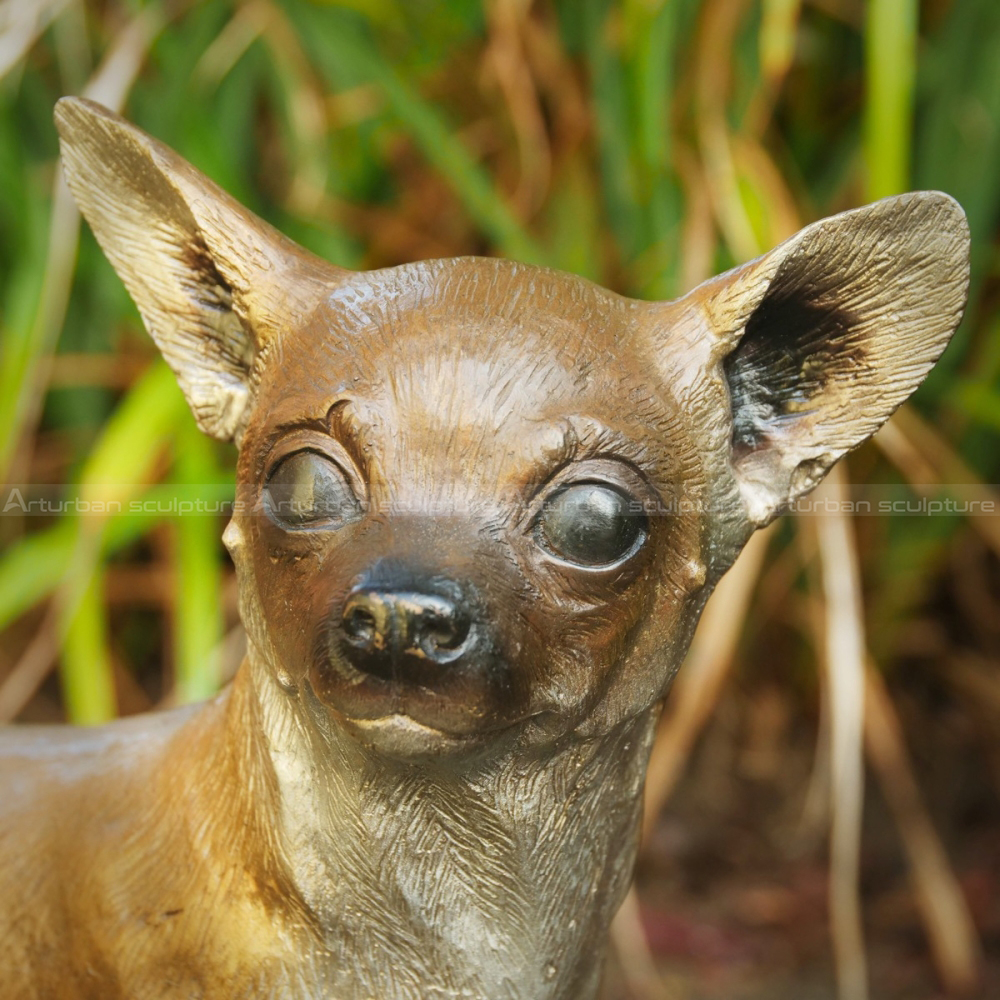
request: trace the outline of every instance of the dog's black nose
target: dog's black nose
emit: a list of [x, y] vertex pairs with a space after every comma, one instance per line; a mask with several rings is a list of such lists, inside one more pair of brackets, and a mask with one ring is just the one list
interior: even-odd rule
[[366, 587], [354, 590], [346, 600], [340, 625], [344, 652], [355, 667], [365, 673], [402, 681], [423, 677], [426, 667], [441, 666], [457, 660], [468, 650], [473, 640], [472, 617], [460, 602], [441, 595], [414, 591]]

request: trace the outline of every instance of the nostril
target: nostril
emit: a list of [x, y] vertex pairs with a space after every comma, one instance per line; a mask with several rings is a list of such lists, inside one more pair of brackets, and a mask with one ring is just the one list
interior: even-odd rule
[[443, 613], [435, 609], [429, 609], [422, 614], [416, 629], [418, 644], [424, 653], [434, 659], [442, 662], [457, 655], [463, 650], [470, 631], [470, 622], [467, 617], [454, 611]]
[[376, 618], [370, 610], [359, 604], [350, 604], [345, 610], [342, 627], [347, 640], [353, 645], [366, 649], [372, 649], [377, 645], [378, 633]]

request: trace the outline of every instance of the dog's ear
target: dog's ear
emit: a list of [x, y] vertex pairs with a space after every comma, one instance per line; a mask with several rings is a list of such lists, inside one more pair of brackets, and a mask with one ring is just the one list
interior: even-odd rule
[[306, 252], [248, 211], [171, 150], [102, 106], [77, 97], [59, 100], [55, 113], [67, 181], [97, 240], [131, 294], [152, 337], [175, 373], [202, 430], [219, 439], [238, 438], [247, 415], [254, 360], [283, 330], [302, 321], [345, 273]]
[[944, 350], [964, 311], [969, 279], [969, 233], [963, 209], [949, 196], [936, 192], [917, 192], [887, 199], [810, 225], [766, 255], [705, 283], [675, 305], [698, 311], [716, 338], [710, 366], [725, 380], [731, 402], [731, 461], [751, 522], [762, 526], [798, 496], [815, 486], [835, 461], [873, 434], [917, 387]]

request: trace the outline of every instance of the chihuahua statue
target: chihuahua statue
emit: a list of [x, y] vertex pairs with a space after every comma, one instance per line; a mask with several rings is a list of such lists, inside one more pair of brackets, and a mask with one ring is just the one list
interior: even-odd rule
[[169, 149], [96, 103], [66, 97], [56, 109], [66, 175], [78, 203], [178, 380], [203, 431], [239, 445], [237, 509], [223, 536], [236, 565], [249, 652], [232, 685], [208, 703], [86, 730], [12, 726], [0, 740], [0, 993], [5, 1000], [320, 998], [343, 1000], [586, 1000], [597, 993], [607, 930], [631, 878], [646, 763], [660, 703], [682, 659], [705, 600], [752, 533], [817, 484], [833, 463], [872, 434], [924, 379], [960, 321], [967, 293], [969, 238], [963, 210], [944, 193], [910, 193], [812, 224], [772, 251], [668, 303], [630, 300], [565, 272], [470, 256], [353, 274], [317, 259], [256, 218]]

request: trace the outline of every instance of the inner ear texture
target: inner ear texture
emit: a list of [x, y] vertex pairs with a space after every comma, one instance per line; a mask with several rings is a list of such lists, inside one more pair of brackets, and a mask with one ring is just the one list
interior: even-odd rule
[[181, 257], [190, 280], [185, 281], [186, 291], [205, 318], [202, 324], [213, 332], [220, 363], [227, 370], [244, 378], [249, 374], [258, 345], [255, 332], [247, 319], [241, 316], [234, 304], [234, 290], [221, 274], [213, 257], [200, 234], [196, 232], [181, 248]]
[[810, 412], [836, 372], [863, 366], [866, 357], [860, 328], [860, 318], [815, 285], [802, 285], [789, 275], [787, 265], [780, 269], [756, 310], [751, 315], [737, 348], [724, 360], [724, 371], [730, 390], [733, 413], [732, 449], [735, 462], [768, 443], [772, 429], [787, 417], [799, 417]]

